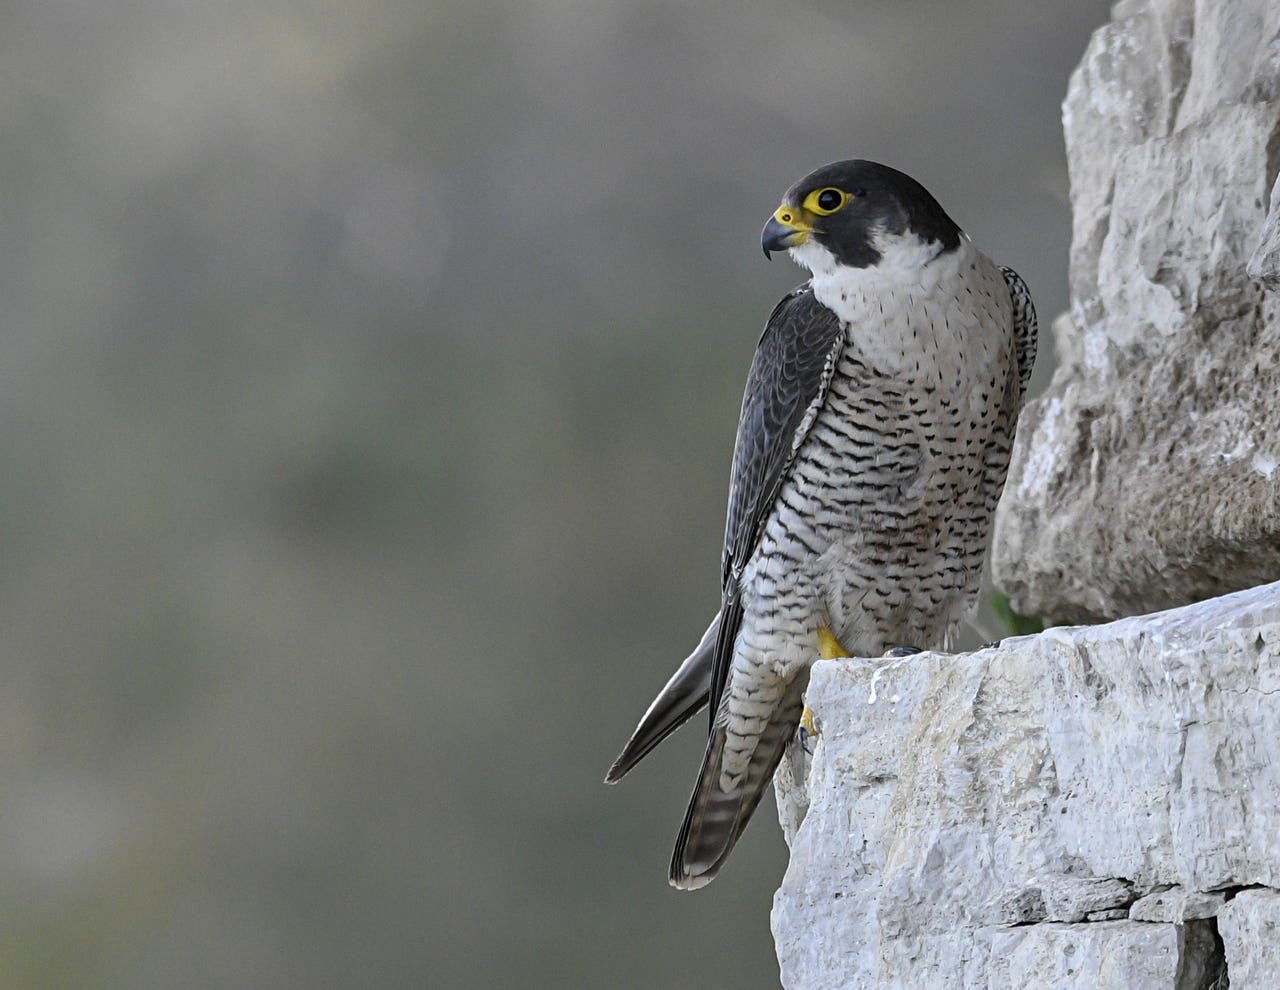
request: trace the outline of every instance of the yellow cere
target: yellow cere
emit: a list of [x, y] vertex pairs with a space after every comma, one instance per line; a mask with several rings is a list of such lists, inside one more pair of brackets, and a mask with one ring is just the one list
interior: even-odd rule
[[799, 232], [808, 233], [812, 231], [812, 226], [803, 215], [804, 211], [788, 205], [784, 203], [778, 207], [773, 216], [778, 222]]

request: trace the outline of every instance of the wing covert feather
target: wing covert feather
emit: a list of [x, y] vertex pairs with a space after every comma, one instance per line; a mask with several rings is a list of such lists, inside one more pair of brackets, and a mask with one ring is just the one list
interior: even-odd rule
[[1038, 323], [1035, 308], [1029, 291], [1025, 283], [1014, 269], [1001, 265], [1001, 271], [1008, 286], [1013, 306], [1015, 348], [1018, 362], [1019, 386], [1019, 409], [1025, 403], [1026, 393], [1037, 353], [1038, 337]]
[[737, 580], [759, 541], [762, 530], [798, 450], [823, 403], [844, 342], [844, 330], [836, 314], [816, 300], [808, 282], [783, 298], [770, 315], [755, 354], [745, 390], [733, 458], [722, 564], [722, 620], [715, 651], [709, 708], [714, 721], [742, 615]]

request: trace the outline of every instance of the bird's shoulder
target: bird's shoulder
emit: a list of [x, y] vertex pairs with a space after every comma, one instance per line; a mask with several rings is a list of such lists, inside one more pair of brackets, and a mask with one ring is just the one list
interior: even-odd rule
[[743, 422], [761, 415], [776, 427], [796, 428], [800, 423], [795, 419], [824, 391], [839, 345], [844, 341], [845, 329], [839, 317], [817, 299], [811, 283], [806, 282], [787, 293], [775, 306], [766, 322], [754, 355], [744, 394]]
[[844, 329], [841, 319], [835, 312], [818, 299], [811, 281], [806, 281], [783, 296], [774, 307], [766, 321], [758, 343], [748, 386], [762, 378], [767, 378], [794, 363], [802, 365], [819, 364], [836, 342], [843, 337]]

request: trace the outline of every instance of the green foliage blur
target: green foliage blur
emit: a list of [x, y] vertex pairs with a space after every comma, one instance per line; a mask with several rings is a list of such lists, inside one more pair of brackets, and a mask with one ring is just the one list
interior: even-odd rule
[[1015, 636], [1035, 634], [1044, 630], [1044, 623], [1040, 618], [1025, 616], [1015, 611], [1004, 593], [998, 590], [993, 592], [991, 599], [991, 608], [1006, 635]]
[[714, 612], [727, 471], [742, 382], [763, 318], [799, 271], [759, 257], [758, 230], [795, 177], [835, 157], [877, 157], [919, 177], [991, 255], [1022, 270], [1047, 320], [1064, 305], [1069, 221], [1057, 105], [1104, 2], [679, 4], [650, 0], [190, 3], [11, 0], [0, 7], [0, 548], [0, 986], [29, 988], [598, 987], [776, 987], [767, 911], [787, 856], [765, 807], [720, 881], [694, 896], [668, 890], [664, 867], [701, 751], [699, 719], [615, 789], [598, 783], [631, 726]]

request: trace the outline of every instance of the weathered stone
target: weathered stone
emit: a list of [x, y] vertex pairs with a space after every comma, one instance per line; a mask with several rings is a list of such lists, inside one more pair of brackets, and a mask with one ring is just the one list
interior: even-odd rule
[[1087, 913], [1084, 920], [1088, 922], [1094, 922], [1119, 920], [1128, 918], [1128, 910], [1125, 908], [1113, 908], [1101, 910], [1093, 911]]
[[1218, 917], [1219, 931], [1224, 945], [1231, 990], [1274, 990], [1280, 981], [1280, 891], [1259, 889], [1242, 891], [1224, 906]]
[[1280, 219], [1266, 205], [1280, 166], [1280, 6], [1272, 1], [1147, 0], [1117, 4], [1113, 21], [1096, 33], [1070, 85], [1063, 112], [1074, 207], [1070, 313], [1055, 322], [1061, 363], [1048, 393], [1024, 411], [1004, 499], [998, 514], [993, 559], [995, 580], [1019, 611], [1063, 621], [1094, 621], [1184, 604], [1273, 579], [1280, 571], [1280, 431], [1280, 293], [1262, 289], [1280, 279]]
[[1122, 920], [1080, 924], [1049, 923], [996, 932], [991, 941], [989, 990], [1025, 990], [1032, 987], [1061, 990], [1197, 990], [1205, 986], [1214, 946], [1211, 928], [1149, 924]]
[[1025, 924], [1046, 920], [1047, 912], [1043, 891], [1040, 887], [1029, 887], [1006, 894], [997, 897], [991, 909], [987, 914], [987, 920], [993, 924], [1006, 925]]
[[1249, 260], [1247, 271], [1250, 277], [1273, 289], [1280, 286], [1280, 176], [1272, 190], [1270, 208], [1257, 244]]
[[808, 773], [777, 777], [780, 814], [791, 846], [791, 862], [775, 899], [772, 919], [784, 984], [792, 990], [846, 987], [985, 988], [1001, 923], [1038, 920], [1035, 890], [1047, 905], [1053, 878], [1114, 878], [1126, 890], [1178, 883], [1191, 891], [1280, 882], [1280, 669], [1280, 583], [1169, 612], [1095, 627], [1055, 629], [966, 655], [921, 654], [892, 661], [823, 661], [813, 667], [808, 697], [820, 730]]
[[1061, 877], [1046, 881], [1042, 887], [1047, 920], [1061, 922], [1076, 922], [1084, 920], [1091, 912], [1102, 911], [1127, 905], [1133, 901], [1132, 884], [1122, 879], [1091, 877], [1087, 878]]
[[1220, 892], [1199, 892], [1180, 887], [1174, 887], [1167, 890], [1150, 894], [1134, 902], [1129, 911], [1129, 918], [1140, 921], [1182, 923], [1188, 921], [1216, 917], [1225, 902], [1225, 895]]

